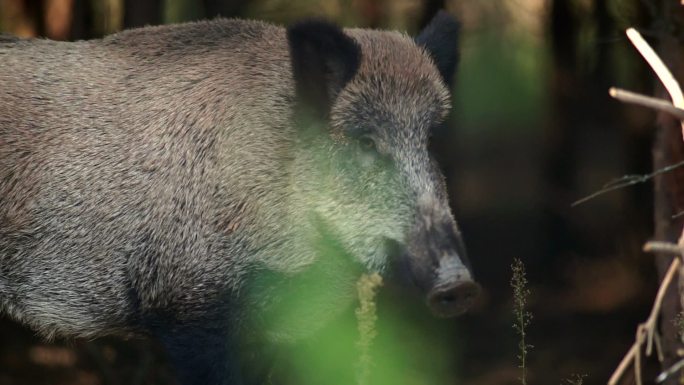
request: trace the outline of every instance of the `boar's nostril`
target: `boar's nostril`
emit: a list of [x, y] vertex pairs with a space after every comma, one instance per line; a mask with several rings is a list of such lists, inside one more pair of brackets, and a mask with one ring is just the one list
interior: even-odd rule
[[479, 294], [480, 288], [475, 282], [469, 280], [467, 281], [458, 281], [445, 285], [441, 285], [431, 291], [428, 295], [428, 304], [434, 314], [441, 317], [451, 317], [463, 314], [470, 308]]

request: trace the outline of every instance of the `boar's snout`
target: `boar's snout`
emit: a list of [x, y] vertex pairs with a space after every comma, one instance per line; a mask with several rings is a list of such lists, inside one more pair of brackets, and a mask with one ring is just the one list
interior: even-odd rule
[[451, 215], [445, 196], [425, 193], [419, 198], [416, 215], [413, 223], [409, 227], [405, 238], [400, 240], [386, 239], [385, 252], [391, 262], [391, 270], [401, 281], [412, 284], [425, 300], [426, 304], [435, 316], [447, 318], [462, 315], [474, 305], [481, 291], [480, 285], [475, 282], [460, 231]]
[[390, 255], [395, 256], [393, 270], [399, 279], [405, 282], [411, 282], [425, 297], [428, 306], [435, 316], [444, 318], [462, 315], [473, 306], [481, 291], [480, 285], [475, 282], [468, 267], [462, 262], [457, 253], [444, 253], [440, 259], [429, 253], [429, 247], [418, 248], [413, 252], [409, 251], [407, 247], [395, 241], [388, 241]]
[[466, 269], [459, 269], [452, 272], [444, 281], [440, 282], [431, 290], [427, 293], [427, 303], [434, 315], [441, 317], [452, 317], [460, 315], [466, 312], [473, 304], [479, 294], [480, 290], [479, 285], [472, 280], [469, 273]]

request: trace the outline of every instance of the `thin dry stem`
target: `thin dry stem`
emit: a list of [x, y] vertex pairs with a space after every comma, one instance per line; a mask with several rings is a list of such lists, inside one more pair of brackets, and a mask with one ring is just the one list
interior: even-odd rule
[[623, 358], [618, 366], [608, 381], [608, 385], [616, 385], [629, 365], [633, 361], [639, 347], [636, 341], [631, 347], [627, 353]]
[[651, 312], [645, 324], [648, 333], [647, 336], [648, 337], [647, 342], [648, 343], [646, 352], [650, 356], [652, 351], [653, 337], [656, 330], [656, 324], [662, 303], [663, 299], [670, 284], [681, 263], [681, 258], [676, 256], [672, 261], [664, 278], [663, 279], [656, 296], [655, 302]]
[[609, 95], [614, 98], [623, 102], [639, 105], [645, 107], [654, 109], [665, 112], [680, 120], [684, 120], [684, 109], [676, 108], [670, 101], [641, 94], [614, 87], [609, 88]]
[[647, 252], [658, 253], [663, 253], [675, 255], [684, 255], [684, 250], [678, 245], [670, 242], [654, 241], [649, 241], [643, 246], [643, 251]]
[[610, 182], [604, 185], [603, 188], [595, 192], [572, 203], [571, 207], [577, 206], [606, 193], [641, 183], [644, 183], [657, 176], [671, 172], [680, 167], [684, 166], [684, 161], [683, 161], [664, 167], [648, 174], [626, 175]]
[[[625, 356], [609, 380], [608, 385], [616, 385], [631, 362], [635, 364], [635, 376], [638, 385], [641, 385], [641, 379], [640, 350], [644, 342], [646, 342], [646, 356], [651, 356], [654, 340], [658, 337], [656, 331], [658, 317], [664, 296], [681, 263], [681, 258], [677, 257], [673, 259], [671, 264], [659, 287], [652, 309], [646, 321], [638, 326], [635, 342]], [[677, 247], [679, 246], [670, 243], [670, 247]], [[654, 343], [659, 346], [659, 340]], [[652, 250], [652, 243], [648, 250]]]
[[[642, 37], [637, 30], [633, 28], [629, 28], [626, 33], [631, 42], [648, 63], [656, 74], [662, 83], [672, 99], [673, 105], [678, 108], [684, 109], [684, 96], [678, 83], [672, 74], [659, 57], [646, 41]], [[684, 140], [684, 122], [681, 122], [682, 134]]]
[[636, 385], [642, 385], [641, 376], [641, 359], [642, 353], [640, 347], [643, 343], [645, 331], [644, 328], [644, 324], [638, 326], [636, 335], [635, 339], [637, 342], [637, 349], [635, 350], [634, 363], [634, 367], [635, 381]]
[[657, 358], [659, 362], [663, 362], [664, 358], [664, 356], [662, 344], [660, 337], [656, 333], [657, 338], [655, 338], [655, 344], [657, 356]]

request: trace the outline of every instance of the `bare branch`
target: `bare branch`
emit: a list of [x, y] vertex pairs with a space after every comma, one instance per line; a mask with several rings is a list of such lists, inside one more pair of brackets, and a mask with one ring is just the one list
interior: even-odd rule
[[665, 112], [680, 120], [684, 120], [684, 109], [677, 108], [669, 101], [662, 99], [652, 97], [613, 87], [610, 87], [609, 92], [610, 96], [623, 102], [627, 103], [636, 104], [645, 107], [654, 109]]
[[[624, 373], [631, 363], [635, 364], [636, 380], [640, 384], [640, 350], [644, 342], [646, 343], [646, 355], [651, 356], [654, 341], [657, 346], [658, 341], [655, 341], [658, 317], [664, 296], [672, 281], [681, 263], [681, 257], [678, 256], [672, 260], [671, 264], [659, 287], [652, 309], [646, 321], [638, 326], [635, 342], [622, 360], [613, 374], [608, 381], [608, 385], [616, 385]], [[649, 251], [661, 251], [657, 249], [665, 249], [669, 250], [675, 247], [679, 248], [679, 245], [671, 244], [664, 248], [662, 242], [650, 242], [645, 245], [644, 249], [649, 249]]]
[[[675, 107], [684, 109], [684, 96], [679, 85], [679, 84], [672, 74], [659, 57], [650, 46], [642, 37], [637, 30], [633, 28], [629, 28], [626, 33], [631, 42], [648, 63], [656, 74], [662, 83], [672, 99], [673, 103]], [[682, 134], [684, 140], [684, 122], [682, 122]]]
[[684, 250], [680, 246], [680, 245], [669, 242], [655, 241], [650, 241], [645, 244], [642, 250], [646, 252], [657, 253], [665, 253], [675, 255], [684, 255]]
[[627, 353], [623, 358], [617, 368], [608, 381], [608, 385], [616, 385], [629, 365], [633, 362], [637, 352], [639, 348], [639, 344], [635, 342]]

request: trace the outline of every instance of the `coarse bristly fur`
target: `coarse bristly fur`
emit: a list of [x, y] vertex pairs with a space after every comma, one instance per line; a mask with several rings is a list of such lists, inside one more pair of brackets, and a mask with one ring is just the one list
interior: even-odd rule
[[[449, 113], [448, 82], [456, 64], [455, 22], [442, 12], [416, 41], [402, 33], [354, 29], [343, 30], [323, 22], [305, 22], [285, 28], [261, 22], [226, 19], [126, 31], [98, 40], [68, 43], [45, 40], [0, 37], [0, 310], [44, 335], [93, 337], [114, 333], [143, 333], [158, 337], [167, 348], [183, 384], [239, 384], [237, 339], [252, 334], [279, 340], [298, 338], [345, 307], [353, 298], [355, 279], [362, 270], [384, 271], [394, 243], [401, 245], [419, 287], [429, 290], [454, 280], [470, 279], [457, 228], [449, 210], [443, 178], [426, 150], [430, 129]], [[302, 311], [290, 310], [301, 294], [305, 298]]]

